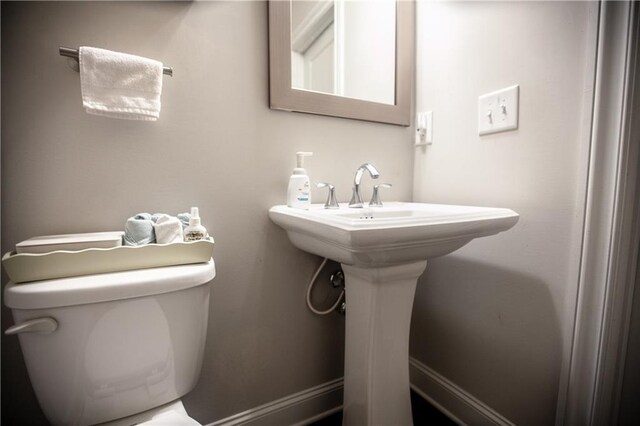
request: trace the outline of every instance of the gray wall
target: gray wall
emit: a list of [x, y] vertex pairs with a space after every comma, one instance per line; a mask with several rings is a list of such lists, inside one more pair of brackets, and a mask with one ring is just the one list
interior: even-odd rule
[[[589, 147], [589, 109], [593, 85], [592, 75], [595, 50], [594, 21], [596, 5], [585, 2], [419, 2], [417, 24], [417, 111], [434, 110], [434, 143], [415, 156], [415, 201], [509, 207], [522, 215], [518, 224], [507, 233], [473, 242], [456, 253], [430, 262], [417, 290], [412, 327], [410, 354], [518, 425], [553, 425], [563, 369], [569, 354], [575, 306]], [[477, 96], [519, 83], [520, 87], [520, 121], [518, 130], [481, 137], [477, 133]]]
[[[303, 300], [307, 283], [319, 260], [292, 247], [282, 230], [269, 223], [267, 208], [285, 201], [286, 186], [298, 149], [316, 152], [307, 167], [313, 181], [334, 182], [341, 200], [348, 199], [353, 170], [364, 161], [371, 161], [394, 186], [388, 198], [411, 199], [413, 158], [410, 129], [396, 126], [268, 110], [267, 3], [255, 2], [114, 3], [2, 3], [2, 252], [10, 251], [15, 243], [35, 235], [122, 229], [127, 217], [141, 211], [177, 213], [199, 205], [204, 224], [216, 239], [215, 256], [218, 272], [213, 285], [207, 346], [201, 379], [196, 389], [184, 400], [188, 410], [199, 422], [209, 422], [342, 376], [343, 318], [337, 315], [318, 317], [308, 311]], [[81, 107], [79, 75], [68, 67], [65, 59], [58, 55], [57, 46], [73, 47], [91, 45], [156, 58], [175, 68], [174, 78], [164, 77], [162, 118], [156, 123], [122, 121], [87, 115]], [[16, 337], [2, 337], [2, 421], [7, 424], [40, 424], [44, 422], [30, 387]], [[12, 323], [8, 310], [2, 307], [2, 328]], [[320, 193], [314, 190], [315, 201], [321, 201]]]

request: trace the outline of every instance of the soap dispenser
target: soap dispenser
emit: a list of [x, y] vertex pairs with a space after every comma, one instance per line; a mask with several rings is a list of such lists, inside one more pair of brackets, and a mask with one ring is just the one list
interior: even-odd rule
[[289, 180], [287, 195], [287, 206], [295, 208], [308, 209], [311, 202], [310, 185], [310, 181], [306, 171], [303, 167], [304, 157], [312, 156], [314, 152], [297, 152], [297, 166], [294, 170]]

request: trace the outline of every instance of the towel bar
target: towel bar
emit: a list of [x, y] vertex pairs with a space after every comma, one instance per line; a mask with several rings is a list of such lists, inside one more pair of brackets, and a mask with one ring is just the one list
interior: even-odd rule
[[[59, 47], [59, 54], [62, 56], [68, 57], [74, 59], [74, 60], [79, 61], [79, 53], [77, 49], [75, 49], [64, 47]], [[163, 67], [163, 74], [170, 76], [173, 76], [173, 69], [170, 67]]]

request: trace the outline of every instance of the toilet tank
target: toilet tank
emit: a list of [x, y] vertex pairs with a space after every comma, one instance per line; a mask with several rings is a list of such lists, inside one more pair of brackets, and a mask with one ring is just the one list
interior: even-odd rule
[[206, 336], [209, 302], [209, 282], [215, 277], [215, 266], [213, 260], [207, 263], [140, 270], [7, 285], [4, 294], [4, 302], [12, 311], [16, 325], [39, 318], [51, 318], [58, 324], [54, 332], [23, 332], [18, 335], [31, 383], [44, 414], [53, 425], [92, 425], [139, 413], [175, 400], [192, 390], [200, 374]]

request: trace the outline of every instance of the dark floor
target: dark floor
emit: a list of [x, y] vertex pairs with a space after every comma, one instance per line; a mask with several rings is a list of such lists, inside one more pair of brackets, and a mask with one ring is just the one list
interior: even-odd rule
[[[457, 424], [450, 419], [427, 401], [414, 392], [411, 392], [411, 397], [413, 420], [414, 426], [420, 426], [424, 425], [433, 426], [454, 426]], [[310, 426], [342, 426], [342, 412], [339, 412], [314, 423]]]

